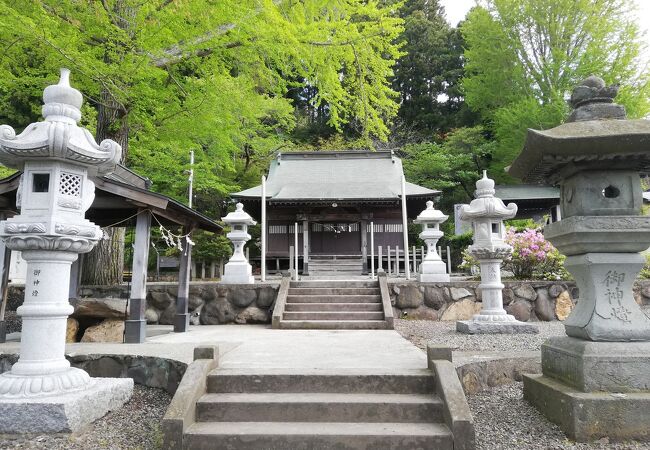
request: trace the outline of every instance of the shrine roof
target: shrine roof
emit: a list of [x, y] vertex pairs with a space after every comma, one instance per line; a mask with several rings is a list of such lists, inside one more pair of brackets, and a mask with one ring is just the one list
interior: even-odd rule
[[[327, 200], [398, 200], [401, 196], [401, 179], [403, 174], [402, 161], [390, 151], [338, 151], [336, 152], [297, 152], [279, 153], [271, 163], [267, 181], [267, 196], [270, 202], [291, 202]], [[406, 197], [411, 198], [433, 198], [439, 195], [440, 191], [429, 189], [406, 181]], [[235, 199], [261, 199], [261, 185], [243, 191], [231, 194]]]

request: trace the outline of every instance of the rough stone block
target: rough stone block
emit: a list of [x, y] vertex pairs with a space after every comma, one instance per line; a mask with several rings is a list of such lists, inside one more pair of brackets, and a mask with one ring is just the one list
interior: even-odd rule
[[472, 298], [466, 298], [458, 302], [451, 304], [443, 313], [440, 320], [447, 321], [464, 320], [471, 319], [474, 315], [479, 313], [482, 307], [481, 303], [474, 302]]
[[573, 303], [570, 296], [568, 291], [564, 290], [557, 297], [555, 303], [555, 314], [558, 320], [563, 321], [569, 316], [573, 309]]
[[0, 433], [14, 434], [23, 433], [43, 433], [74, 432], [102, 417], [109, 411], [118, 409], [131, 397], [133, 388], [133, 380], [126, 378], [93, 378], [89, 387], [83, 391], [70, 392], [57, 396], [22, 399], [0, 399]]
[[115, 320], [109, 319], [101, 322], [100, 324], [87, 328], [80, 342], [123, 342], [124, 334], [124, 322], [120, 320]]
[[464, 298], [472, 296], [472, 293], [468, 290], [464, 288], [456, 287], [451, 287], [450, 290], [450, 294], [453, 300], [455, 301], [460, 300]]
[[594, 392], [598, 391], [617, 392], [634, 392], [643, 391], [650, 392], [650, 342], [594, 342], [563, 336], [549, 338], [542, 346], [542, 361], [543, 375], [558, 380], [582, 392]]
[[507, 313], [513, 315], [517, 320], [522, 322], [526, 322], [531, 319], [531, 315], [532, 305], [528, 301], [519, 299], [507, 306], [505, 309]]
[[514, 294], [518, 297], [527, 300], [531, 302], [537, 298], [537, 293], [533, 287], [528, 283], [523, 283], [518, 286], [514, 288]]
[[469, 320], [467, 321], [456, 321], [456, 331], [466, 334], [538, 334], [539, 330], [537, 326], [527, 323], [515, 321], [507, 322], [494, 322]]
[[593, 441], [606, 437], [613, 441], [620, 441], [632, 439], [650, 441], [650, 392], [640, 393], [610, 393], [604, 392], [588, 393], [580, 392], [554, 379], [541, 375], [524, 375], [524, 398], [552, 422], [557, 424], [570, 438], [579, 441]]

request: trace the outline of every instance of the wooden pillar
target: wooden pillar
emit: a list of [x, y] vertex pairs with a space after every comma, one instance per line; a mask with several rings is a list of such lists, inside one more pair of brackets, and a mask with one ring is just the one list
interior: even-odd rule
[[305, 276], [309, 275], [308, 271], [309, 251], [309, 223], [306, 219], [302, 221], [303, 231], [303, 275]]
[[146, 210], [140, 210], [136, 220], [135, 239], [135, 245], [133, 254], [132, 277], [128, 317], [125, 323], [125, 331], [124, 338], [126, 343], [144, 343], [146, 336], [146, 323], [145, 319], [146, 295], [147, 266], [150, 242], [151, 214]]
[[201, 278], [203, 281], [206, 277], [206, 263], [207, 262], [203, 261], [201, 263]]
[[378, 257], [377, 272], [383, 271], [383, 263], [382, 246], [378, 246]]
[[368, 263], [367, 259], [368, 255], [367, 248], [367, 220], [362, 219], [360, 224], [361, 236], [362, 261], [362, 272], [363, 276], [368, 274]]
[[[176, 314], [174, 318], [174, 332], [188, 332], [190, 316], [188, 312], [189, 287], [190, 283], [190, 269], [192, 265], [192, 257], [191, 259], [192, 248], [187, 242], [183, 242], [183, 251], [180, 258], [179, 281], [176, 305]], [[183, 229], [183, 234], [191, 232], [191, 227], [185, 226]]]
[[371, 279], [375, 280], [375, 268], [374, 237], [374, 222], [371, 221], [370, 224], [370, 238], [371, 260]]
[[211, 261], [210, 264], [210, 278], [212, 279], [216, 278], [216, 265], [215, 261]]
[[391, 276], [392, 274], [391, 259], [391, 247], [389, 246], [387, 246], [387, 268], [388, 276]]

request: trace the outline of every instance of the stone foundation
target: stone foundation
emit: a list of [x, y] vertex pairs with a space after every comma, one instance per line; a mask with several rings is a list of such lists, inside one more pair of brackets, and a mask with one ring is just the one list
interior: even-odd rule
[[[191, 282], [189, 296], [189, 310], [192, 324], [269, 323], [279, 284], [227, 285], [214, 282]], [[480, 311], [481, 297], [477, 281], [438, 283], [419, 283], [415, 281], [389, 280], [389, 289], [395, 317], [428, 320], [467, 320]], [[578, 300], [578, 291], [574, 282], [560, 281], [504, 281], [503, 301], [506, 311], [521, 322], [564, 320]], [[129, 290], [129, 285], [116, 286], [85, 286], [80, 289], [80, 301], [74, 302], [75, 310], [73, 316], [81, 322], [81, 329], [96, 325], [104, 319], [124, 320]], [[177, 282], [159, 282], [147, 284], [147, 305], [145, 316], [148, 324], [172, 324], [177, 292]], [[650, 279], [635, 282], [634, 293], [637, 303], [650, 307]], [[10, 284], [8, 310], [13, 311], [21, 304], [24, 286]]]

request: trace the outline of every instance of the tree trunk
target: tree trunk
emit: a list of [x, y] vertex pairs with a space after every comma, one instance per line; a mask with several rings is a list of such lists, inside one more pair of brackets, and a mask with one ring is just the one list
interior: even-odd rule
[[[109, 240], [101, 240], [93, 250], [85, 256], [82, 278], [82, 284], [101, 285], [111, 285], [121, 283], [123, 278], [125, 228], [110, 228], [106, 230]], [[101, 91], [97, 121], [96, 138], [97, 142], [107, 139], [112, 139], [122, 146], [121, 164], [125, 162], [128, 154], [128, 108], [119, 102], [113, 94], [104, 86]], [[114, 2], [112, 14], [115, 25], [127, 31], [132, 38], [133, 36], [129, 29], [130, 23], [129, 18], [133, 19], [135, 10], [122, 0]], [[127, 53], [123, 45], [118, 41], [115, 45], [122, 50], [122, 57]], [[106, 55], [105, 59], [108, 63], [112, 62], [110, 57]]]
[[112, 285], [121, 283], [123, 274], [124, 262], [124, 244], [125, 228], [109, 228], [105, 230], [110, 238], [106, 240], [102, 239], [92, 251], [84, 256], [82, 276], [82, 284], [87, 285]]

